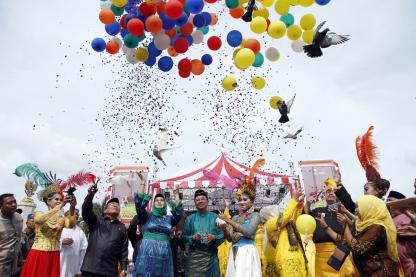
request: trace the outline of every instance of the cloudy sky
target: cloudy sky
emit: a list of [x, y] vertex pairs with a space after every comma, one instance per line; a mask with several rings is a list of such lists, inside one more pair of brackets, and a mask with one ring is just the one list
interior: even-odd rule
[[[209, 32], [223, 37], [223, 50], [213, 54], [214, 64], [201, 76], [188, 80], [179, 78], [175, 69], [165, 74], [155, 69], [149, 70], [152, 77], [146, 83], [163, 78], [173, 84], [168, 88], [155, 84], [158, 93], [185, 92], [188, 96], [194, 92], [197, 98], [201, 91], [214, 91], [219, 89], [221, 80], [226, 74], [233, 74], [242, 82], [254, 73], [265, 76], [267, 83], [265, 90], [255, 91], [242, 83], [240, 90], [259, 100], [259, 113], [265, 113], [265, 117], [278, 119], [278, 115], [268, 108], [268, 99], [278, 91], [282, 97], [288, 98], [297, 93], [290, 124], [282, 127], [285, 132], [303, 126], [305, 134], [297, 143], [270, 140], [262, 152], [269, 164], [268, 170], [287, 172], [289, 162], [314, 159], [334, 159], [340, 164], [344, 182], [354, 198], [361, 195], [365, 176], [356, 157], [354, 141], [357, 136], [363, 134], [370, 125], [375, 125], [374, 139], [380, 150], [380, 174], [391, 181], [392, 188], [408, 195], [413, 194], [413, 182], [416, 176], [416, 149], [413, 144], [416, 133], [416, 70], [414, 65], [416, 41], [412, 36], [416, 33], [416, 25], [412, 23], [416, 5], [413, 0], [394, 1], [380, 0], [357, 1], [334, 0], [325, 7], [315, 6], [305, 9], [291, 9], [298, 20], [302, 14], [312, 12], [320, 22], [326, 19], [328, 28], [338, 33], [351, 35], [352, 39], [346, 44], [326, 49], [322, 58], [312, 59], [292, 51], [287, 38], [277, 41], [251, 33], [248, 27], [224, 14], [220, 18], [218, 25]], [[241, 154], [244, 143], [233, 145], [221, 134], [212, 134], [212, 122], [199, 116], [200, 107], [179, 93], [171, 96], [168, 104], [176, 111], [180, 110], [180, 124], [181, 136], [176, 140], [184, 146], [176, 152], [165, 156], [169, 167], [159, 167], [147, 153], [152, 141], [135, 149], [134, 155], [120, 145], [120, 139], [102, 128], [102, 115], [112, 107], [108, 101], [124, 91], [115, 90], [114, 83], [123, 74], [140, 66], [127, 64], [121, 55], [110, 57], [105, 53], [94, 53], [88, 45], [92, 38], [105, 35], [104, 28], [98, 20], [99, 1], [25, 1], [0, 1], [0, 36], [4, 42], [0, 44], [0, 93], [1, 97], [0, 122], [0, 193], [13, 192], [20, 200], [24, 195], [24, 180], [11, 175], [15, 167], [26, 162], [36, 162], [43, 170], [51, 170], [64, 178], [81, 169], [90, 169], [105, 176], [113, 165], [132, 165], [140, 163], [158, 166], [156, 178], [172, 177], [179, 171], [199, 165], [218, 156], [220, 144], [224, 143], [229, 154], [247, 164], [247, 155]], [[232, 25], [246, 36], [257, 37], [262, 43], [262, 47], [275, 46], [281, 51], [281, 59], [275, 63], [266, 62], [256, 73], [253, 68], [243, 73], [229, 67], [218, 67], [219, 61], [230, 66], [232, 49], [226, 46], [225, 35]], [[199, 45], [190, 50], [190, 56], [208, 52], [206, 45]], [[224, 5], [208, 6], [208, 11], [220, 11]], [[209, 143], [204, 143], [200, 133], [213, 138]], [[125, 135], [134, 140], [134, 136], [126, 129], [119, 128]], [[175, 113], [164, 112], [163, 118], [178, 117]], [[154, 129], [138, 130], [146, 134], [156, 134]], [[111, 149], [120, 152], [115, 156]], [[141, 159], [131, 159], [135, 154]], [[208, 86], [206, 78], [212, 78]], [[77, 196], [86, 192], [82, 189]]]

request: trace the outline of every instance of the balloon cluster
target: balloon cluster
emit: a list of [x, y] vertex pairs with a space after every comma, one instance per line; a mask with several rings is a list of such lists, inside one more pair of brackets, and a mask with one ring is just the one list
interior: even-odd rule
[[[186, 53], [191, 45], [202, 43], [209, 30], [209, 26], [217, 24], [218, 18], [216, 14], [203, 11], [205, 3], [213, 3], [217, 0], [176, 0], [145, 2], [138, 0], [100, 0], [101, 10], [99, 14], [99, 19], [105, 26], [105, 31], [111, 37], [107, 42], [101, 38], [92, 39], [91, 46], [97, 53], [105, 50], [110, 54], [117, 54], [121, 48], [128, 62], [133, 64], [141, 62], [150, 67], [156, 64], [161, 71], [167, 72], [173, 68], [173, 57]], [[186, 58], [181, 59], [178, 65], [179, 75], [184, 78], [189, 77], [191, 73], [198, 75], [203, 74], [205, 66], [212, 63], [212, 55], [206, 54], [199, 59], [190, 60]], [[221, 48], [221, 38], [212, 35], [207, 42], [209, 49], [215, 51]]]

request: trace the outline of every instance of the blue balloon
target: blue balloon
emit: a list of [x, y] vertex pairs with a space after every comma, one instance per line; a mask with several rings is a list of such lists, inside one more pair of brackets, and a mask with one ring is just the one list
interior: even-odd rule
[[109, 35], [113, 36], [117, 35], [120, 31], [121, 28], [119, 23], [118, 22], [114, 22], [110, 24], [106, 24], [105, 26], [105, 30]]
[[148, 49], [149, 55], [151, 55], [156, 57], [159, 56], [162, 52], [162, 51], [156, 48], [154, 44], [154, 42], [151, 42], [148, 46], [147, 51]]
[[329, 0], [315, 0], [315, 2], [319, 5], [325, 5], [329, 3], [331, 1]]
[[241, 33], [240, 32], [236, 30], [231, 30], [227, 35], [227, 41], [230, 46], [235, 47], [239, 46], [241, 43], [243, 38]]
[[126, 29], [121, 29], [121, 35], [123, 39], [127, 34], [129, 34], [128, 30]]
[[193, 37], [190, 35], [185, 35], [187, 36], [182, 36], [188, 41], [189, 45], [190, 46], [191, 46], [193, 42]]
[[205, 22], [204, 26], [205, 25], [206, 26], [210, 25], [212, 19], [211, 14], [207, 12], [203, 12], [202, 14], [204, 18]]
[[263, 65], [264, 61], [264, 59], [263, 55], [259, 52], [255, 55], [255, 59], [252, 65], [254, 66], [252, 67], [261, 67], [259, 66]]
[[168, 56], [164, 56], [159, 59], [158, 64], [159, 69], [165, 72], [169, 71], [173, 66], [173, 62], [171, 58]]
[[193, 25], [198, 28], [205, 26], [205, 19], [203, 15], [204, 14], [196, 14], [193, 19]]
[[150, 67], [152, 67], [156, 62], [156, 57], [155, 57], [151, 55], [150, 54], [145, 62], [146, 65]]
[[202, 0], [187, 0], [185, 4], [186, 11], [187, 11], [194, 14], [200, 13], [203, 10], [204, 6], [204, 1]]
[[94, 38], [91, 43], [92, 48], [97, 52], [101, 52], [105, 50], [106, 48], [106, 41], [105, 43], [104, 39], [100, 38]]
[[185, 25], [188, 21], [188, 16], [184, 13], [182, 13], [180, 17], [177, 19], [176, 20], [176, 24], [179, 26], [181, 26]]
[[162, 22], [162, 26], [164, 30], [169, 30], [173, 28], [174, 26], [175, 28], [175, 20], [168, 18], [165, 13], [163, 13], [158, 16], [161, 18]]
[[129, 13], [124, 19], [126, 26], [127, 24], [130, 20], [134, 18], [138, 18], [139, 17], [135, 14], [133, 14]]
[[280, 20], [285, 23], [286, 27], [288, 27], [292, 25], [293, 25], [295, 20], [293, 15], [289, 13], [286, 14], [280, 17]]
[[213, 60], [212, 56], [208, 54], [204, 54], [201, 59], [202, 63], [205, 65], [209, 65], [211, 64]]
[[128, 1], [125, 6], [126, 7], [124, 7], [127, 13], [136, 13], [138, 12], [137, 5], [139, 4], [139, 0], [128, 0]]

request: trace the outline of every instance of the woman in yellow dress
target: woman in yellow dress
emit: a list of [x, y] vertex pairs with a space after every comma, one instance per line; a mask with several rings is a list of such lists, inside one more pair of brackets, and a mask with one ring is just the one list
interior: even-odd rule
[[[226, 240], [218, 247], [218, 256], [220, 268], [220, 271], [221, 277], [225, 277], [226, 269], [227, 271], [227, 266], [229, 250], [231, 243]], [[229, 200], [228, 199], [224, 199], [225, 204], [225, 208], [223, 214], [229, 218], [231, 218], [230, 211], [229, 213], [231, 204]]]

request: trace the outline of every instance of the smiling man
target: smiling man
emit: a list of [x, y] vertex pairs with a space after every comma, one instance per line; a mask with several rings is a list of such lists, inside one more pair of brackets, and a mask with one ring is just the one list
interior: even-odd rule
[[225, 239], [222, 231], [216, 227], [217, 214], [207, 211], [208, 203], [208, 193], [201, 189], [198, 189], [194, 195], [194, 200], [197, 212], [187, 217], [185, 221], [183, 237], [185, 244], [189, 245], [189, 252], [185, 262], [185, 277], [216, 277], [220, 276], [220, 271], [217, 253], [218, 251], [218, 247]]

